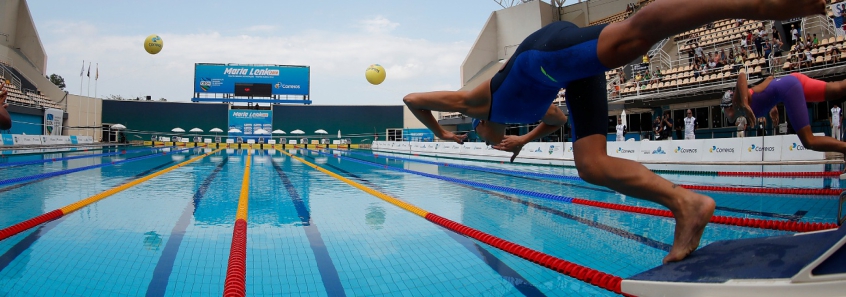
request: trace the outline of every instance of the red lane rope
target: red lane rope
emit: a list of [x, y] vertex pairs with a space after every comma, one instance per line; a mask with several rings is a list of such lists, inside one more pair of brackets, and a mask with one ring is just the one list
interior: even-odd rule
[[[835, 229], [839, 227], [834, 223], [816, 223], [788, 221], [781, 221], [757, 219], [720, 216], [712, 216], [710, 222], [721, 224], [755, 228], [799, 232], [806, 232], [822, 230]], [[650, 208], [601, 202], [575, 198], [571, 203], [609, 209], [642, 214], [671, 218], [673, 218], [673, 214], [668, 210]]]
[[64, 214], [61, 209], [57, 209], [52, 211], [19, 223], [0, 230], [0, 241], [4, 240], [19, 233], [36, 226], [41, 224], [58, 218], [63, 216]]
[[794, 188], [763, 188], [741, 187], [712, 186], [706, 185], [684, 185], [678, 184], [686, 189], [695, 190], [730, 192], [754, 193], [761, 194], [776, 194], [799, 195], [813, 195], [838, 196], [844, 190], [840, 189], [816, 189]]
[[733, 176], [756, 177], [838, 177], [843, 173], [838, 171], [827, 171], [823, 172], [717, 172], [717, 176]]
[[224, 296], [238, 296], [242, 297], [246, 295], [246, 265], [247, 225], [246, 221], [242, 219], [238, 219], [235, 223], [227, 270], [224, 288]]
[[621, 289], [622, 278], [564, 260], [502, 239], [434, 214], [428, 213], [425, 217], [427, 220], [460, 234], [470, 237], [507, 252], [548, 268], [582, 281], [618, 294], [622, 294]]

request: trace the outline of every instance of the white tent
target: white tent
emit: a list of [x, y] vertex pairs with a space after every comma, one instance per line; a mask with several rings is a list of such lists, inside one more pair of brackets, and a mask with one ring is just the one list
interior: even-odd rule
[[178, 128], [174, 128], [170, 131], [177, 133], [184, 133], [185, 131], [184, 129], [177, 127]]
[[286, 134], [286, 132], [282, 130], [276, 129], [278, 130], [274, 130], [273, 129], [272, 134]]
[[317, 130], [313, 133], [318, 134], [328, 134], [328, 132], [322, 129], [318, 129], [320, 130]]
[[115, 124], [110, 127], [112, 129], [118, 130], [125, 129], [127, 128], [124, 125], [120, 124]]
[[214, 128], [209, 131], [210, 132], [217, 133], [221, 133], [224, 131], [218, 128]]
[[622, 125], [628, 127], [627, 121], [626, 112], [627, 111], [623, 110], [620, 116], [622, 120]]
[[232, 129], [228, 130], [228, 133], [242, 133], [242, 131], [236, 128], [230, 128]]
[[201, 133], [205, 131], [199, 128], [192, 128], [192, 129], [188, 131], [194, 133]]
[[291, 134], [305, 134], [305, 132], [301, 130], [298, 129], [293, 131], [292, 130]]

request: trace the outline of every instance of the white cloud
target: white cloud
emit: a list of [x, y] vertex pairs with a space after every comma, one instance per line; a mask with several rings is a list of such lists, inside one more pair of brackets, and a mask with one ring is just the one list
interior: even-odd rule
[[[285, 36], [254, 35], [250, 30], [231, 35], [215, 32], [200, 32], [189, 34], [160, 33], [164, 43], [163, 51], [156, 55], [149, 55], [142, 49], [145, 36], [133, 35], [126, 36], [101, 34], [90, 24], [83, 23], [51, 24], [42, 38], [49, 56], [49, 73], [58, 73], [66, 78], [69, 92], [79, 93], [78, 70], [82, 60], [99, 62], [100, 71], [97, 96], [102, 97], [112, 94], [127, 96], [150, 95], [154, 98], [164, 97], [171, 101], [189, 101], [193, 94], [193, 63], [230, 63], [307, 65], [311, 66], [311, 98], [315, 104], [371, 104], [398, 105], [405, 94], [412, 92], [459, 88], [459, 67], [470, 47], [470, 43], [441, 43], [389, 34], [398, 24], [381, 17], [362, 21], [364, 31], [357, 33], [340, 33], [316, 30]], [[388, 76], [382, 85], [371, 87], [364, 78], [364, 69], [373, 63], [384, 65]], [[272, 29], [268, 26], [259, 29]]]

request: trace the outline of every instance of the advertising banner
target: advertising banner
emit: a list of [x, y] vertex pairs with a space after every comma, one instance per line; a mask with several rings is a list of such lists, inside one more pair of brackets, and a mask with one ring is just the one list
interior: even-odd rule
[[703, 145], [703, 140], [676, 140], [674, 141], [670, 141], [670, 149], [667, 153], [668, 159], [664, 161], [681, 162], [698, 162], [702, 161]]
[[2, 134], [2, 144], [5, 146], [11, 146], [15, 144], [13, 135], [9, 134]]
[[430, 142], [434, 141], [434, 135], [430, 130], [426, 128], [420, 129], [403, 129], [403, 141], [415, 141]]
[[272, 131], [272, 111], [267, 110], [263, 111], [247, 110], [229, 110], [229, 126], [230, 130], [234, 128], [243, 132], [239, 133], [228, 133], [229, 138], [234, 138], [241, 137], [246, 140], [249, 139], [256, 139], [260, 137], [270, 137], [270, 134], [257, 135], [253, 132], [262, 129], [269, 132]]
[[563, 148], [563, 143], [559, 142], [533, 142], [525, 145], [522, 150], [518, 157], [519, 158], [551, 159], [563, 159], [563, 154], [562, 150]]
[[565, 142], [563, 148], [563, 159], [568, 160], [574, 160], [573, 147], [573, 143], [571, 142]]
[[47, 142], [43, 142], [42, 137], [43, 136], [33, 135], [24, 135], [14, 134], [16, 135], [12, 135], [14, 139], [14, 144], [17, 145], [39, 145]]
[[44, 111], [44, 116], [43, 135], [62, 135], [63, 111], [59, 109], [47, 108]]
[[276, 66], [209, 64], [197, 63], [195, 67], [195, 93], [213, 93], [236, 94], [236, 84], [240, 85], [237, 91], [243, 95], [248, 96], [252, 93], [258, 91], [255, 96], [268, 97], [263, 93], [269, 90], [271, 95], [309, 95], [310, 68], [306, 66]]
[[669, 151], [673, 144], [669, 141], [642, 141], [640, 151], [637, 153], [639, 154], [638, 159], [640, 161], [665, 161], [669, 160], [668, 154], [670, 153]]
[[711, 162], [740, 162], [743, 149], [743, 142], [741, 139], [733, 138], [728, 138], [726, 139], [713, 139], [703, 140], [703, 144], [702, 161]]
[[607, 148], [607, 152], [608, 156], [637, 161], [640, 153], [640, 142], [632, 141], [626, 141], [624, 142], [608, 142]]
[[781, 157], [781, 151], [782, 147], [781, 144], [782, 136], [767, 136], [763, 137], [751, 137], [743, 138], [743, 143], [741, 155], [741, 161], [747, 162], [764, 161], [779, 161]]
[[825, 157], [825, 153], [806, 149], [802, 144], [797, 135], [783, 135], [781, 141], [781, 160], [823, 160]]

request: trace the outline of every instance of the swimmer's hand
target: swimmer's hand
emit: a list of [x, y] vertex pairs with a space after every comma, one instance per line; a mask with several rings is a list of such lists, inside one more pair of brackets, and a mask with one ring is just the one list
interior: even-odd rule
[[509, 162], [513, 162], [520, 152], [525, 144], [528, 143], [522, 137], [516, 136], [505, 136], [502, 141], [498, 144], [492, 147], [495, 149], [505, 151], [512, 152], [513, 154]]
[[463, 144], [465, 139], [467, 138], [467, 134], [458, 135], [448, 131], [447, 130], [444, 134], [439, 137], [440, 138], [444, 140], [453, 141], [457, 142], [459, 144]]
[[747, 120], [748, 122], [747, 124], [752, 126], [753, 127], [757, 125], [757, 120], [756, 116], [752, 110], [748, 105], [743, 105], [742, 107], [746, 115]]

